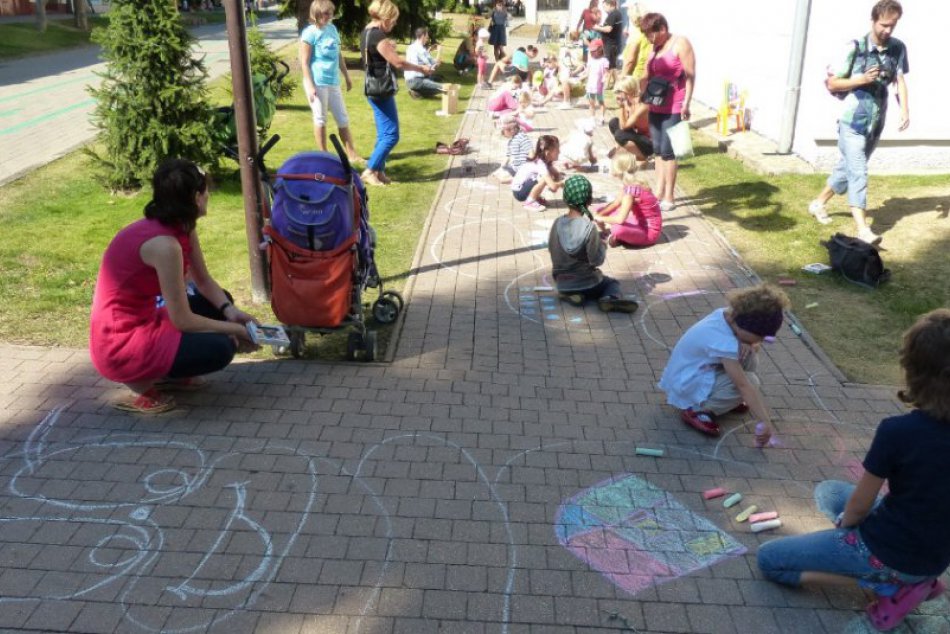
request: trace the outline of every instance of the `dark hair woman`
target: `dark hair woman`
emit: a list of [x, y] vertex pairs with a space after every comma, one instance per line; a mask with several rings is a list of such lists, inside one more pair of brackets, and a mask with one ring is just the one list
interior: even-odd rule
[[[128, 225], [115, 236], [104, 253], [93, 300], [90, 331], [90, 353], [94, 366], [106, 379], [125, 384], [135, 395], [114, 405], [119, 409], [149, 415], [174, 409], [175, 401], [165, 391], [198, 389], [206, 384], [200, 377], [229, 365], [236, 351], [255, 349], [245, 325], [254, 318], [235, 307], [231, 299], [208, 272], [196, 231], [197, 220], [206, 214], [209, 197], [207, 177], [199, 167], [187, 160], [167, 159], [153, 175], [153, 197], [144, 210], [145, 218]], [[194, 284], [195, 293], [188, 295], [186, 277]]]

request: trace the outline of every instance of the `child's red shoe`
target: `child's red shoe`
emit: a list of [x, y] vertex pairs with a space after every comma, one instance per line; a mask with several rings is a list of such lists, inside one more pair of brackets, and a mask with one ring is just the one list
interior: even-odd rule
[[686, 409], [680, 411], [680, 417], [683, 422], [704, 434], [712, 436], [719, 436], [720, 432], [719, 426], [714, 419], [712, 413], [703, 411], [695, 411], [691, 409]]

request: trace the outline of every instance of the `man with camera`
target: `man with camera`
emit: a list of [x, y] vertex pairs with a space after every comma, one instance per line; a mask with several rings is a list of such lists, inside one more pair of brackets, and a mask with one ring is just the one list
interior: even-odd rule
[[881, 237], [872, 230], [866, 218], [868, 174], [868, 161], [882, 133], [888, 103], [889, 85], [896, 84], [900, 110], [899, 131], [905, 130], [909, 124], [908, 94], [904, 76], [909, 71], [905, 44], [891, 35], [902, 15], [902, 5], [896, 0], [879, 0], [871, 10], [871, 31], [862, 38], [851, 42], [842, 66], [832, 71], [826, 81], [826, 88], [845, 102], [838, 124], [838, 146], [841, 156], [818, 197], [810, 203], [808, 211], [820, 223], [827, 224], [831, 222], [824, 205], [835, 194], [848, 194], [848, 201], [856, 226], [858, 238], [872, 245], [880, 243]]

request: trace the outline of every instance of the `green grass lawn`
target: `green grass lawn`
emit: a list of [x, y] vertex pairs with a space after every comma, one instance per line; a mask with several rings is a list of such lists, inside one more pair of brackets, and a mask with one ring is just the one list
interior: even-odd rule
[[[117, 230], [140, 217], [150, 192], [113, 196], [91, 178], [89, 160], [78, 151], [0, 189], [0, 219], [7, 229], [0, 248], [0, 341], [45, 345], [86, 346], [88, 313], [101, 254]], [[370, 188], [371, 222], [378, 234], [377, 264], [388, 288], [400, 290], [408, 274], [418, 238], [446, 166], [448, 157], [433, 153], [436, 141], [452, 141], [462, 116], [436, 117], [440, 100], [411, 100], [401, 81], [401, 89], [397, 97], [402, 134], [386, 171], [397, 183], [386, 188]], [[240, 184], [235, 164], [222, 159], [207, 216], [199, 223], [199, 231], [210, 269], [221, 284], [232, 291], [240, 305], [250, 305], [249, 270]], [[271, 131], [281, 135], [281, 141], [267, 156], [271, 170], [295, 153], [315, 149], [310, 109], [299, 88], [289, 100], [280, 104]], [[358, 150], [367, 158], [376, 138], [371, 109], [362, 94], [362, 72], [357, 70], [359, 53], [347, 54], [354, 87], [345, 97]], [[449, 62], [440, 71], [450, 82], [461, 83], [460, 110], [464, 110], [474, 80], [470, 76], [460, 80]], [[312, 351], [322, 357], [335, 356], [342, 352], [341, 336], [320, 338]], [[228, 98], [223, 79], [214, 85], [213, 95], [224, 103]], [[268, 306], [251, 306], [250, 311], [265, 320], [273, 319]], [[299, 79], [293, 46], [285, 54]], [[444, 50], [454, 50], [458, 40], [448, 42]], [[386, 341], [389, 329], [381, 329], [381, 343]]]
[[876, 232], [883, 233], [881, 257], [894, 274], [890, 282], [873, 291], [846, 282], [836, 274], [812, 275], [801, 271], [801, 266], [813, 262], [828, 262], [827, 251], [818, 243], [839, 231], [853, 236], [854, 228], [845, 200], [837, 196], [828, 208], [835, 222], [825, 227], [812, 220], [806, 206], [823, 186], [827, 174], [760, 176], [718, 151], [712, 143], [695, 136], [697, 156], [681, 166], [679, 183], [752, 268], [765, 280], [774, 282], [779, 276], [796, 279], [797, 285], [786, 289], [793, 302], [795, 312], [811, 335], [849, 378], [857, 382], [895, 385], [901, 380], [897, 357], [901, 334], [919, 315], [934, 308], [950, 306], [950, 258], [946, 256], [950, 242], [950, 221], [947, 216], [950, 200], [946, 187], [946, 176], [914, 176], [870, 177], [868, 205]]
[[[90, 31], [82, 31], [73, 26], [73, 18], [50, 17], [48, 20], [46, 33], [38, 33], [34, 22], [13, 22], [0, 24], [0, 60], [9, 59], [55, 51], [90, 44]], [[225, 23], [225, 13], [221, 11], [182, 13], [182, 22], [187, 26], [196, 26], [202, 24]], [[90, 27], [106, 26], [108, 22], [108, 15], [89, 15]]]

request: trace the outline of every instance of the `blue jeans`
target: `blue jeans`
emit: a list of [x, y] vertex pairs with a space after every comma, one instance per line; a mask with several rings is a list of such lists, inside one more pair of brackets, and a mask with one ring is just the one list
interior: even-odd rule
[[431, 97], [442, 93], [443, 85], [426, 77], [415, 77], [405, 82], [409, 89], [414, 91], [425, 97]]
[[[894, 593], [901, 584], [917, 583], [930, 578], [901, 573], [886, 566], [869, 551], [856, 527], [826, 530], [797, 536], [779, 538], [762, 545], [758, 552], [758, 565], [768, 580], [795, 587], [799, 586], [801, 574], [805, 571], [822, 572], [854, 577], [862, 587], [871, 589], [880, 595], [887, 596]], [[844, 509], [847, 501], [856, 487], [850, 483], [831, 480], [822, 482], [816, 487], [814, 495], [818, 509], [833, 522]]]
[[836, 194], [840, 195], [847, 192], [849, 206], [865, 210], [867, 206], [868, 162], [876, 146], [880, 136], [880, 130], [868, 132], [864, 134], [854, 131], [848, 124], [839, 122], [838, 141], [838, 146], [841, 156], [827, 180], [827, 184]]
[[380, 99], [370, 98], [368, 100], [373, 110], [377, 134], [375, 146], [367, 164], [368, 168], [375, 171], [384, 171], [387, 158], [393, 148], [397, 145], [400, 136], [399, 129], [398, 113], [394, 96]]

